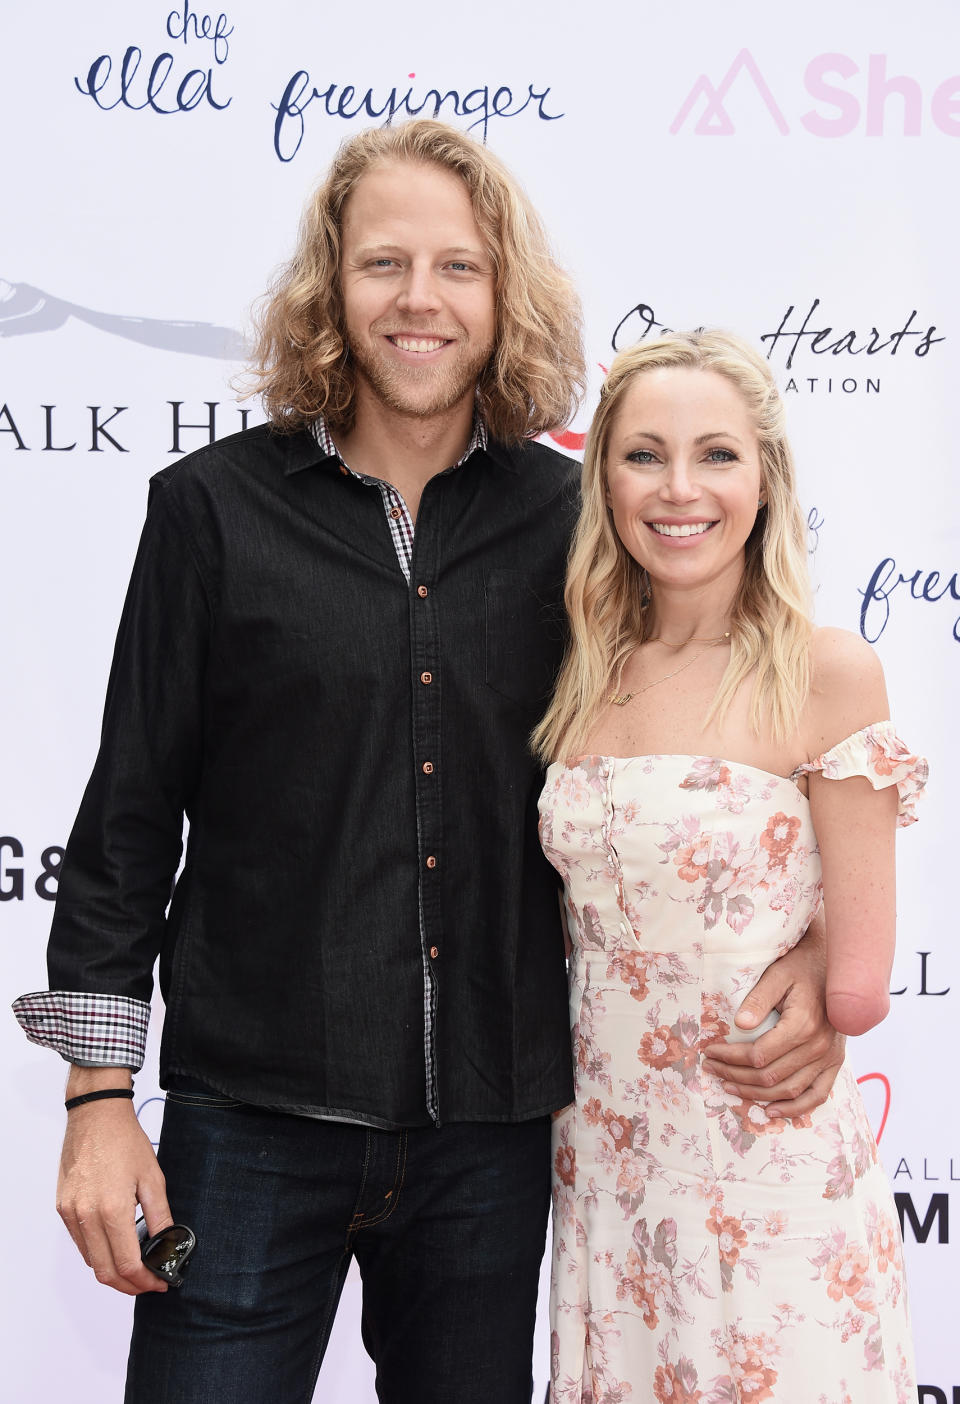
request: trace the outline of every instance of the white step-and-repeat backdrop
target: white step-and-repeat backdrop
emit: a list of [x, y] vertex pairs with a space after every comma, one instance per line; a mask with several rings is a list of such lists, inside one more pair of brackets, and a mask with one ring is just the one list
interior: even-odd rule
[[[787, 396], [823, 621], [860, 631], [880, 650], [901, 732], [929, 755], [933, 780], [920, 823], [899, 840], [900, 934], [891, 1017], [853, 1051], [903, 1220], [912, 1287], [922, 1404], [960, 1404], [960, 1350], [952, 1324], [960, 1253], [960, 1153], [954, 1055], [960, 998], [954, 912], [960, 604], [956, 470], [959, 449], [960, 317], [956, 279], [960, 137], [960, 14], [953, 0], [770, 4], [763, 0], [609, 0], [601, 7], [494, 0], [469, 9], [425, 0], [361, 5], [220, 0], [211, 8], [160, 0], [88, 0], [84, 5], [17, 5], [4, 18], [2, 261], [0, 265], [0, 658], [0, 917], [5, 998], [45, 985], [43, 952], [61, 852], [93, 755], [116, 620], [143, 513], [148, 476], [183, 452], [262, 417], [239, 406], [228, 383], [242, 362], [249, 307], [291, 245], [302, 199], [340, 141], [363, 125], [434, 112], [488, 141], [524, 181], [584, 295], [593, 399], [615, 349], [663, 327], [730, 326], [763, 348]], [[11, 1016], [0, 1022], [5, 1096], [2, 1213], [5, 1347], [2, 1394], [13, 1403], [120, 1399], [130, 1303], [95, 1284], [53, 1213], [64, 1066], [24, 1041]], [[373, 1399], [372, 1373], [357, 1336], [359, 1284], [351, 1278], [317, 1397], [356, 1404]], [[153, 1135], [160, 1122], [154, 1045], [136, 1100]], [[541, 1398], [547, 1359], [542, 1335], [536, 1370]], [[578, 448], [590, 403], [565, 446]]]

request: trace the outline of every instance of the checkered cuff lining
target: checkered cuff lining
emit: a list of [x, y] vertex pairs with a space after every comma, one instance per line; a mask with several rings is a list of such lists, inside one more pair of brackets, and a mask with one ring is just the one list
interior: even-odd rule
[[126, 996], [65, 991], [41, 991], [21, 996], [14, 1002], [13, 1009], [19, 1024], [30, 1041], [55, 1050], [67, 1061], [85, 1066], [122, 1066], [137, 1071], [143, 1065], [150, 1014], [150, 1003]]

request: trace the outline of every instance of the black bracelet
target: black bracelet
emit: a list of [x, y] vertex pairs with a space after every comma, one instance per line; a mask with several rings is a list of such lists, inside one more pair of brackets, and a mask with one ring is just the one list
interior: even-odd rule
[[95, 1091], [67, 1099], [64, 1104], [67, 1111], [86, 1103], [108, 1098], [134, 1098], [134, 1092], [132, 1088], [110, 1088]]

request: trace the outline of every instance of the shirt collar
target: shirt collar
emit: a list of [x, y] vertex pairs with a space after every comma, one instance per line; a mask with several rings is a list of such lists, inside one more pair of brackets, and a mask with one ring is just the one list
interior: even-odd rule
[[[324, 461], [335, 460], [342, 465], [358, 479], [365, 476], [355, 472], [344, 460], [336, 447], [329, 424], [321, 414], [308, 427], [322, 453]], [[479, 413], [475, 413], [471, 435], [466, 450], [452, 467], [457, 468], [461, 466], [478, 450], [486, 450], [488, 446], [488, 437], [485, 424]]]

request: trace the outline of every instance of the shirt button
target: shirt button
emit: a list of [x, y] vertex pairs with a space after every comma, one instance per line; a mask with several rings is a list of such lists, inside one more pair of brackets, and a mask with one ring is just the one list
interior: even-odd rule
[[394, 520], [398, 520], [402, 515], [401, 509], [395, 507], [390, 510], [390, 517]]
[[423, 671], [420, 676], [420, 680], [424, 685], [428, 685], [432, 683], [433, 679], [432, 673], [428, 671]]
[[429, 953], [431, 958], [434, 959], [438, 958], [439, 952], [438, 947], [435, 945], [431, 947]]
[[429, 869], [434, 869], [437, 865], [437, 858], [433, 855], [431, 855], [426, 858], [426, 867]]
[[422, 768], [423, 773], [430, 776], [434, 771], [434, 766], [432, 762], [428, 761], [423, 763]]
[[418, 585], [417, 592], [418, 596], [422, 599], [426, 598], [428, 595], [428, 588], [424, 585]]

